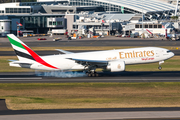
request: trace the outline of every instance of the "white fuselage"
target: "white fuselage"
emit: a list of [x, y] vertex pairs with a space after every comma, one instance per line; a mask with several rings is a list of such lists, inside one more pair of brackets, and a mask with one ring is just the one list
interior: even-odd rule
[[68, 59], [70, 58], [86, 60], [92, 60], [113, 61], [120, 60], [125, 62], [125, 65], [134, 64], [150, 63], [154, 62], [158, 62], [163, 61], [170, 58], [174, 56], [174, 53], [170, 51], [167, 49], [155, 47], [143, 47], [141, 48], [122, 49], [114, 50], [101, 51], [91, 52], [76, 53], [66, 54], [55, 55], [45, 56], [41, 56], [43, 60], [44, 60], [48, 63], [58, 68], [59, 69], [54, 69], [43, 65], [37, 62], [33, 63], [30, 68], [32, 69], [45, 70], [67, 70], [84, 69], [84, 66], [80, 64], [76, 63], [76, 61]]

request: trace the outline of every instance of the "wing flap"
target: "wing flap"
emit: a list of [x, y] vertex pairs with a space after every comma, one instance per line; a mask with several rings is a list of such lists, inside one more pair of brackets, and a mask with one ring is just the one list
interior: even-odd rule
[[73, 60], [80, 64], [85, 65], [85, 64], [88, 65], [86, 64], [91, 65], [107, 65], [108, 63], [108, 61], [98, 60], [92, 60], [82, 59], [70, 58], [66, 58], [72, 60]]

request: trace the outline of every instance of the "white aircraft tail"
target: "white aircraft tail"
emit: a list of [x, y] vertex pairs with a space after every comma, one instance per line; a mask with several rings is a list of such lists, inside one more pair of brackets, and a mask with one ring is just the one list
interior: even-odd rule
[[13, 34], [8, 34], [7, 36], [16, 54], [20, 62], [21, 61], [37, 61], [33, 58], [38, 57], [40, 56], [37, 54], [32, 50], [24, 43], [18, 38]]
[[59, 69], [51, 65], [45, 61], [36, 53], [31, 49], [24, 43], [18, 38], [13, 34], [8, 34], [7, 36], [15, 52], [16, 53], [19, 60], [20, 61], [19, 64], [22, 63], [26, 62], [27, 63], [37, 62], [47, 67], [53, 68], [55, 69]]

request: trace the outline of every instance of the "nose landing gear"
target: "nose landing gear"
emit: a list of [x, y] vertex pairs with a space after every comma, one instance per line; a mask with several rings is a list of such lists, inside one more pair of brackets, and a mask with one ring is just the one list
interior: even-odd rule
[[160, 70], [163, 68], [160, 66], [157, 68]]
[[158, 69], [161, 70], [162, 69], [161, 64], [165, 63], [163, 62], [165, 61], [159, 61], [159, 65]]

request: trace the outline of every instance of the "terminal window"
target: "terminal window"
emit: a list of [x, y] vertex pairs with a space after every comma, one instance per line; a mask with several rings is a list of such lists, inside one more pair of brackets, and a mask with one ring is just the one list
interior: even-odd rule
[[69, 12], [73, 12], [73, 10], [69, 10]]
[[6, 7], [6, 13], [9, 13], [10, 12], [8, 7], [7, 9]]
[[16, 7], [15, 9], [14, 7], [14, 13], [17, 13], [18, 12]]
[[52, 25], [52, 22], [50, 20], [49, 25]]
[[158, 28], [162, 28], [162, 25], [158, 25]]
[[135, 28], [139, 28], [139, 25], [136, 25]]
[[68, 10], [52, 10], [52, 12], [63, 12], [63, 13], [67, 11]]
[[21, 13], [21, 8], [18, 8], [18, 13]]
[[6, 13], [30, 13], [31, 11], [31, 9], [29, 8], [6, 8]]
[[14, 13], [13, 10], [13, 8], [10, 8], [10, 12], [8, 13]]
[[26, 8], [23, 8], [23, 13], [26, 13]]
[[149, 25], [149, 28], [152, 28], [152, 25]]
[[58, 25], [63, 25], [63, 22], [62, 21], [58, 21], [57, 24]]
[[56, 23], [54, 20], [53, 25], [57, 25], [57, 21]]

